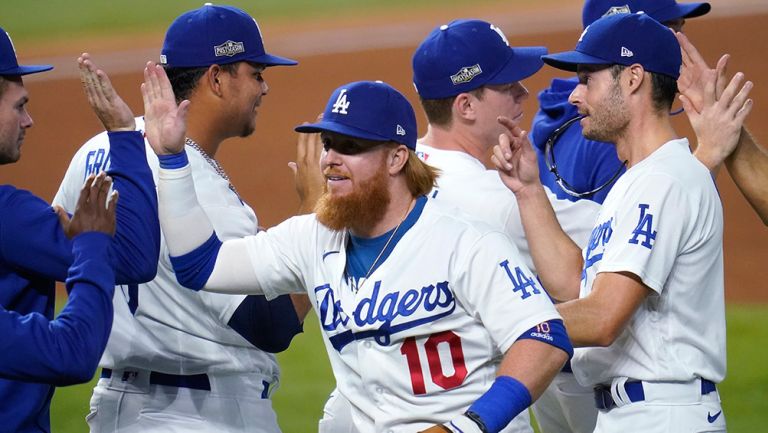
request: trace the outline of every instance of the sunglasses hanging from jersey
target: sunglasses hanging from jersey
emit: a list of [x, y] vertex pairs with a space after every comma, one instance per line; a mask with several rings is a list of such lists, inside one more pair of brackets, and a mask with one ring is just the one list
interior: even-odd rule
[[602, 190], [615, 182], [617, 178], [621, 175], [628, 161], [623, 162], [610, 179], [601, 185], [591, 190], [584, 192], [577, 191], [573, 186], [560, 176], [555, 158], [554, 148], [560, 136], [573, 124], [581, 120], [584, 116], [577, 116], [567, 121], [562, 125], [553, 131], [547, 140], [545, 146], [545, 162], [548, 169], [554, 176], [557, 183], [563, 191], [572, 196], [578, 198], [586, 198]]

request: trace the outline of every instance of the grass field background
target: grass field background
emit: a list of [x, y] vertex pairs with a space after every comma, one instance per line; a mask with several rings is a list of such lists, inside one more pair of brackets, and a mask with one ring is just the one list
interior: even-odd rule
[[[765, 365], [768, 358], [768, 327], [764, 326], [768, 312], [768, 307], [759, 305], [729, 305], [727, 309], [728, 376], [719, 388], [728, 425], [728, 431], [732, 433], [765, 432], [768, 419], [768, 370]], [[283, 433], [305, 433], [316, 432], [317, 422], [322, 412], [322, 407], [334, 383], [320, 334], [315, 315], [310, 314], [304, 333], [296, 337], [288, 350], [278, 356], [283, 373], [281, 385], [272, 398]], [[88, 410], [88, 403], [94, 383], [57, 389], [52, 406], [52, 426], [54, 432], [83, 432], [88, 430], [84, 418]]]

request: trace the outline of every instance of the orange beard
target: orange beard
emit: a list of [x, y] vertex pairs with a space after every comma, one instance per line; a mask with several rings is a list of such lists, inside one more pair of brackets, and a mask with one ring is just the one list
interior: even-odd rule
[[339, 196], [333, 196], [327, 189], [327, 183], [325, 192], [319, 199], [314, 209], [319, 222], [332, 230], [339, 231], [353, 227], [362, 230], [375, 225], [383, 216], [391, 200], [390, 194], [387, 186], [388, 182], [388, 174], [383, 163], [379, 170], [369, 179], [358, 184], [353, 181], [353, 191], [347, 194]]

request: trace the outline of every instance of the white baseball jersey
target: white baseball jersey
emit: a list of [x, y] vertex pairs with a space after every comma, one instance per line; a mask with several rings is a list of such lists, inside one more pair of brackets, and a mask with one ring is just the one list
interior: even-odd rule
[[[280, 373], [274, 355], [259, 350], [226, 324], [245, 296], [229, 296], [189, 290], [179, 285], [170, 263], [166, 243], [163, 237], [156, 279], [137, 287], [119, 286], [114, 297], [115, 319], [107, 347], [99, 365], [115, 370], [132, 368], [156, 371], [169, 374], [186, 375], [204, 373], [236, 374], [241, 373], [259, 373], [276, 381]], [[237, 238], [257, 232], [257, 219], [252, 209], [229, 189], [229, 185], [197, 151], [189, 148], [188, 153], [199, 201], [222, 239]], [[74, 156], [54, 201], [70, 212], [74, 209], [82, 184], [87, 175], [101, 171], [109, 166], [109, 144], [105, 132], [89, 140]], [[148, 161], [157, 182], [158, 159], [147, 143]], [[137, 130], [144, 130], [143, 118], [136, 118]]]
[[574, 371], [580, 383], [587, 385], [611, 383], [612, 379], [625, 377], [645, 381], [690, 381], [698, 376], [718, 383], [724, 378], [726, 364], [722, 237], [723, 220], [721, 203], [713, 180], [708, 170], [691, 155], [686, 138], [668, 142], [645, 159], [629, 169], [617, 182], [606, 198], [589, 242], [583, 253], [585, 262], [581, 288], [581, 297], [589, 294], [597, 274], [603, 272], [628, 272], [638, 276], [653, 292], [640, 306], [616, 341], [607, 348], [587, 348], [576, 353], [572, 361]]
[[[247, 290], [273, 297], [297, 287], [305, 287], [315, 308], [339, 391], [353, 406], [352, 417], [359, 432], [413, 432], [451, 419], [462, 413], [493, 384], [500, 358], [522, 333], [545, 321], [560, 318], [551, 302], [523, 262], [517, 250], [505, 234], [456, 215], [455, 210], [423, 197], [411, 215], [419, 218], [396, 244], [392, 252], [366, 281], [351, 282], [345, 275], [349, 233], [332, 231], [321, 225], [313, 215], [294, 217], [267, 231], [244, 239], [247, 260], [253, 268], [255, 277]], [[232, 272], [216, 274], [217, 288]]]
[[[423, 161], [441, 170], [438, 180], [438, 187], [429, 196], [457, 207], [475, 219], [485, 222], [495, 228], [503, 230], [508, 234], [518, 248], [525, 263], [530, 269], [535, 270], [521, 220], [519, 208], [514, 195], [502, 182], [496, 170], [488, 170], [479, 160], [464, 152], [437, 149], [418, 142], [416, 152]], [[575, 202], [558, 199], [545, 185], [545, 190], [563, 230], [580, 246], [585, 246], [601, 205], [587, 200]]]

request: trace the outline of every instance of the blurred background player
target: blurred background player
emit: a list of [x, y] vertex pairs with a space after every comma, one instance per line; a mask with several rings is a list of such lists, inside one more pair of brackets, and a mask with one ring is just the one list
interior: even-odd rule
[[[94, 390], [88, 422], [92, 432], [206, 431], [274, 433], [280, 431], [269, 397], [278, 384], [280, 372], [273, 353], [285, 350], [295, 334], [301, 331], [301, 322], [310, 307], [305, 297], [295, 296], [296, 308], [288, 294], [268, 302], [261, 296], [227, 296], [187, 290], [180, 286], [169, 261], [167, 248], [163, 242], [157, 278], [147, 284], [122, 286], [115, 300], [115, 324], [102, 362], [102, 377]], [[189, 132], [185, 140], [195, 180], [197, 199], [223, 239], [236, 238], [257, 233], [258, 221], [252, 209], [241, 200], [223, 169], [214, 158], [221, 142], [230, 137], [246, 137], [254, 131], [257, 112], [269, 90], [263, 75], [267, 66], [296, 65], [295, 61], [265, 53], [258, 24], [245, 12], [235, 7], [208, 5], [180, 15], [168, 29], [160, 56], [179, 98], [191, 100]], [[68, 209], [73, 205], [75, 187], [84, 177], [110, 166], [110, 150], [104, 134], [92, 138], [76, 153], [54, 201]], [[306, 157], [320, 160], [318, 144], [315, 150], [306, 153]], [[156, 171], [159, 164], [153, 152], [148, 164]], [[143, 131], [143, 118], [136, 122]]]
[[503, 233], [467, 221], [423, 195], [434, 186], [436, 171], [415, 157], [416, 123], [412, 107], [400, 93], [382, 82], [352, 82], [333, 91], [320, 122], [296, 127], [299, 132], [321, 132], [325, 151], [321, 163], [327, 182], [327, 191], [318, 202], [315, 215], [292, 218], [266, 232], [222, 244], [196, 204], [178, 199], [194, 189], [183, 146], [185, 106], [176, 107], [161, 69], [149, 66], [144, 92], [148, 139], [160, 157], [159, 193], [163, 200], [161, 221], [177, 275], [186, 287], [232, 293], [245, 291], [270, 295], [306, 289], [317, 312], [339, 392], [352, 404], [355, 430], [366, 433], [377, 431], [410, 432], [425, 428], [429, 431], [498, 432], [541, 391], [567, 358], [569, 343], [552, 305]]
[[[113, 90], [105, 75], [95, 70], [86, 53], [78, 59], [82, 82], [92, 106], [108, 132], [106, 138], [114, 147], [114, 162], [109, 178], [103, 174], [78, 185], [79, 199], [72, 219], [62, 210], [55, 211], [44, 201], [28, 192], [6, 184], [0, 188], [0, 330], [3, 336], [0, 345], [0, 419], [3, 431], [26, 432], [50, 431], [49, 409], [54, 387], [90, 381], [106, 344], [112, 322], [112, 297], [115, 280], [124, 284], [148, 281], [155, 276], [160, 238], [156, 197], [140, 134], [134, 132], [133, 115]], [[29, 97], [21, 76], [51, 70], [50, 65], [19, 66], [9, 35], [0, 28], [0, 164], [12, 164], [19, 160], [24, 136], [34, 122], [27, 110]], [[65, 281], [70, 297], [63, 311], [54, 321], [55, 281]], [[112, 177], [122, 203], [116, 207], [117, 192], [107, 199]], [[115, 232], [115, 219], [117, 227], [114, 243], [109, 235]]]
[[[692, 156], [686, 139], [677, 139], [668, 114], [674, 100], [681, 63], [680, 47], [672, 32], [645, 14], [619, 14], [599, 19], [583, 33], [574, 51], [544, 56], [545, 62], [562, 69], [578, 72], [579, 84], [569, 98], [586, 117], [580, 122], [587, 138], [616, 143], [617, 153], [628, 162], [628, 172], [619, 179], [602, 206], [590, 242], [583, 255], [558, 226], [541, 190], [536, 159], [524, 132], [507, 119], [511, 136], [502, 136], [493, 156], [506, 184], [516, 195], [534, 256], [551, 260], [539, 275], [550, 291], [576, 299], [580, 282], [580, 299], [558, 305], [575, 346], [591, 346], [577, 353], [572, 364], [579, 383], [593, 387], [599, 412], [595, 432], [634, 431], [726, 431], [716, 385], [725, 375], [725, 335], [722, 250], [722, 206], [709, 171]], [[712, 106], [710, 120], [719, 120], [718, 140], [737, 142], [743, 121], [752, 107], [747, 98], [752, 83], [742, 85], [743, 75], [737, 74], [714, 105], [714, 85], [709, 86], [705, 101]]]

